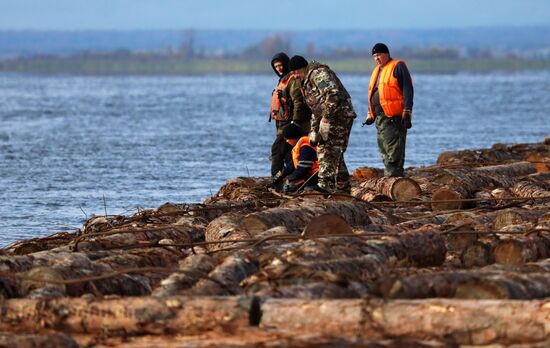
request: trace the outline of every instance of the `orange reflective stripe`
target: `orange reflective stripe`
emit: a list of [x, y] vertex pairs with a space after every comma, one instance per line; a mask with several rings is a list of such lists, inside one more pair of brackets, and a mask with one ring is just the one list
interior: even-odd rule
[[401, 116], [403, 111], [403, 96], [399, 86], [397, 78], [394, 77], [394, 71], [397, 64], [402, 61], [396, 60], [390, 60], [384, 67], [381, 72], [379, 66], [376, 66], [371, 76], [368, 95], [369, 99], [369, 109], [372, 115], [374, 113], [370, 102], [378, 75], [380, 74], [378, 85], [378, 91], [381, 105], [384, 112], [388, 117]]

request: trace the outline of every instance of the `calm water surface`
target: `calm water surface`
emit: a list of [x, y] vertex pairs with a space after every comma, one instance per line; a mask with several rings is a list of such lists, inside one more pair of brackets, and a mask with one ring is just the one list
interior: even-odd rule
[[[276, 79], [268, 75], [180, 77], [45, 77], [0, 75], [0, 245], [6, 245], [18, 239], [45, 235], [64, 230], [71, 231], [81, 226], [87, 216], [109, 214], [131, 214], [139, 208], [154, 208], [165, 202], [200, 202], [215, 192], [227, 179], [238, 176], [268, 176], [270, 166], [268, 158], [275, 125], [267, 122], [269, 99]], [[550, 133], [550, 72], [527, 72], [514, 74], [415, 75], [415, 102], [412, 128], [408, 136], [406, 167], [434, 164], [439, 153], [446, 150], [487, 147], [495, 143], [539, 142]], [[354, 125], [346, 158], [350, 171], [359, 166], [382, 166], [377, 149], [375, 127], [360, 127], [366, 110], [367, 76], [342, 75], [341, 79], [350, 93], [359, 116]]]

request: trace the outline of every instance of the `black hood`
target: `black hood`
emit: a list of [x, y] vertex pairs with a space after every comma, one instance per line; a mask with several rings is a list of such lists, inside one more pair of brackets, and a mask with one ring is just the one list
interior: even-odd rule
[[[276, 74], [280, 77], [285, 76], [289, 71], [289, 60], [290, 60], [287, 54], [283, 52], [278, 52], [280, 53], [275, 54], [272, 59], [271, 62], [271, 66]], [[278, 60], [282, 62], [283, 66], [283, 74], [279, 75], [277, 71], [275, 70], [274, 65], [275, 60]]]

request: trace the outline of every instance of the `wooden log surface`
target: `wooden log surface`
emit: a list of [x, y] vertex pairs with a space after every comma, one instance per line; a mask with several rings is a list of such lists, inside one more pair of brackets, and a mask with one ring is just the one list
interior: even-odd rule
[[540, 232], [542, 233], [531, 234], [526, 236], [520, 236], [508, 237], [501, 239], [493, 249], [493, 255], [495, 262], [505, 264], [519, 264], [544, 259], [550, 257], [550, 235], [547, 233]]
[[91, 300], [79, 298], [44, 300], [16, 299], [5, 301], [0, 305], [3, 314], [0, 318], [0, 330], [16, 333], [45, 333], [52, 329], [68, 333], [100, 334], [107, 331], [113, 335], [166, 334], [195, 334], [216, 329], [231, 330], [237, 327], [248, 327], [253, 319], [258, 322], [259, 318], [251, 318], [250, 314], [254, 306], [251, 298], [229, 297], [220, 298], [210, 297], [199, 298], [177, 297], [160, 298], [150, 297], [130, 297], [121, 299], [99, 300]]
[[377, 178], [369, 179], [360, 182], [354, 195], [360, 198], [364, 196], [363, 190], [367, 193], [372, 191], [386, 196], [395, 201], [409, 201], [419, 196], [421, 192], [421, 188], [417, 182], [410, 178], [400, 177], [381, 177]]
[[368, 337], [402, 337], [428, 339], [445, 337], [447, 344], [499, 344], [534, 343], [550, 339], [550, 327], [547, 322], [550, 311], [550, 302], [546, 300], [519, 301], [515, 300], [459, 300], [455, 299], [401, 300], [386, 301], [378, 300], [310, 300], [268, 299], [261, 305], [262, 317], [260, 326], [265, 328], [297, 332], [322, 332], [328, 335], [348, 335]]
[[366, 203], [347, 201], [336, 201], [313, 199], [308, 199], [304, 200], [297, 200], [291, 201], [281, 207], [273, 208], [258, 212], [246, 215], [240, 222], [240, 227], [253, 235], [260, 233], [270, 228], [277, 226], [284, 226], [293, 233], [298, 233], [311, 221], [313, 217], [325, 214], [332, 214], [337, 215], [344, 219], [349, 225], [370, 225], [370, 220], [368, 214], [368, 210], [373, 208]]

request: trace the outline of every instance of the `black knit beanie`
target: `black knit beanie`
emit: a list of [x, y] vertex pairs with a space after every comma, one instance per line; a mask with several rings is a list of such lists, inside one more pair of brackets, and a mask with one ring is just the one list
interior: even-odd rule
[[294, 55], [290, 60], [289, 67], [290, 71], [293, 71], [298, 70], [307, 66], [308, 64], [307, 60], [303, 57], [298, 55]]
[[376, 53], [385, 53], [389, 54], [389, 50], [387, 46], [385, 44], [381, 43], [377, 43], [373, 46], [372, 51], [372, 55], [374, 55]]
[[304, 135], [304, 131], [301, 127], [294, 123], [289, 124], [283, 128], [283, 135], [285, 139], [296, 139], [300, 138]]

